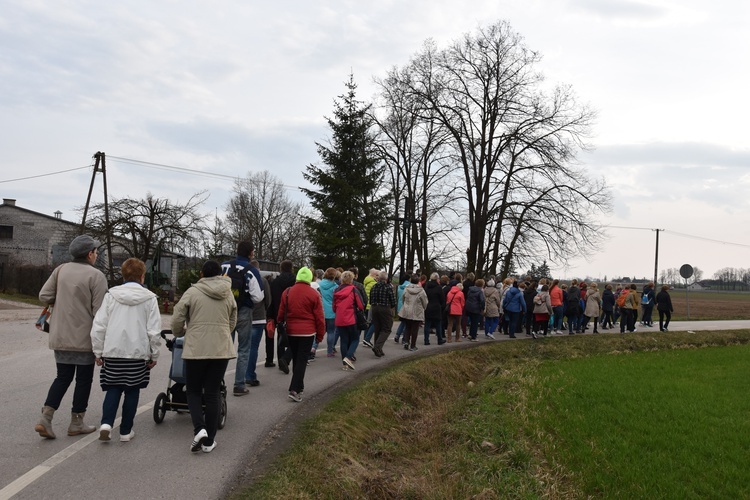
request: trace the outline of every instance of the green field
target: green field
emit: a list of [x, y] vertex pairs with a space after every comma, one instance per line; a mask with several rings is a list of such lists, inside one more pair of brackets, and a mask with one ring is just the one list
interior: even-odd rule
[[234, 498], [693, 498], [750, 498], [750, 483], [746, 479], [750, 464], [750, 407], [748, 369], [750, 330], [728, 332], [608, 335], [549, 338], [538, 342], [501, 342], [402, 363], [335, 398], [321, 413], [294, 431], [298, 438], [292, 448], [268, 468], [269, 472], [238, 491]]

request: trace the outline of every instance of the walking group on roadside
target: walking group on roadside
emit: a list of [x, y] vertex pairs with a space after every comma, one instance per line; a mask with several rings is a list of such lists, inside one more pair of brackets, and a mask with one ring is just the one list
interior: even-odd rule
[[[279, 370], [291, 376], [287, 397], [294, 402], [302, 402], [306, 368], [315, 358], [319, 345], [326, 339], [327, 357], [340, 357], [343, 371], [355, 370], [360, 340], [378, 358], [383, 358], [396, 314], [400, 321], [394, 340], [407, 351], [416, 351], [421, 329], [424, 345], [430, 345], [433, 333], [438, 345], [466, 340], [477, 343], [480, 327], [486, 339], [494, 340], [496, 331], [514, 338], [523, 331], [532, 338], [565, 332], [571, 334], [612, 328], [619, 320], [621, 333], [634, 330], [640, 305], [642, 325], [651, 327], [653, 307], [657, 307], [660, 331], [667, 331], [673, 309], [667, 285], [656, 295], [650, 282], [638, 297], [636, 286], [606, 285], [600, 294], [597, 283], [570, 282], [570, 287], [556, 280], [476, 279], [472, 273], [428, 276], [415, 274], [403, 277], [395, 292], [387, 273], [373, 268], [360, 284], [357, 268], [317, 270], [302, 266], [294, 275], [292, 261], [284, 260], [275, 278], [261, 276], [250, 241], [239, 242], [235, 259], [220, 264], [210, 259], [203, 264], [199, 281], [186, 290], [173, 309], [172, 335], [183, 338], [187, 402], [193, 425], [191, 452], [215, 450], [221, 406], [221, 388], [230, 359], [237, 359], [232, 395], [244, 396], [261, 383], [255, 373], [261, 340], [265, 339], [265, 367], [274, 367], [274, 350]], [[123, 284], [109, 289], [103, 273], [95, 268], [100, 243], [89, 235], [76, 237], [68, 247], [73, 261], [57, 267], [39, 292], [40, 301], [55, 308], [49, 322], [49, 347], [53, 350], [58, 373], [51, 385], [35, 430], [42, 437], [55, 439], [51, 421], [71, 383], [75, 383], [68, 436], [93, 433], [97, 428], [84, 422], [96, 365], [100, 367], [100, 386], [105, 393], [98, 439], [108, 443], [121, 401], [120, 442], [130, 442], [135, 436], [133, 425], [141, 390], [149, 384], [151, 369], [157, 364], [163, 331], [156, 295], [143, 286], [147, 269], [140, 259], [129, 258], [121, 265]]]

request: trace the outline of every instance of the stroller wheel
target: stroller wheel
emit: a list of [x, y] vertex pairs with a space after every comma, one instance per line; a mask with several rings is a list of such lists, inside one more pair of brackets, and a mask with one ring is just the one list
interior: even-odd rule
[[164, 393], [160, 393], [157, 397], [154, 404], [153, 411], [153, 417], [155, 422], [159, 423], [163, 422], [166, 413], [169, 400], [168, 396]]
[[218, 429], [223, 429], [226, 423], [227, 415], [227, 406], [226, 395], [222, 394], [220, 399], [221, 399], [220, 405], [221, 405], [220, 409], [220, 413], [218, 425]]

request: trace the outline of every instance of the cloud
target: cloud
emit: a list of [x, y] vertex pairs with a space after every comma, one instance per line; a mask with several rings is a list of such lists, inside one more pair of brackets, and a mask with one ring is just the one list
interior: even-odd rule
[[571, 5], [574, 9], [603, 18], [621, 18], [631, 20], [649, 20], [664, 16], [666, 13], [665, 9], [652, 4], [640, 2], [624, 0], [572, 0]]

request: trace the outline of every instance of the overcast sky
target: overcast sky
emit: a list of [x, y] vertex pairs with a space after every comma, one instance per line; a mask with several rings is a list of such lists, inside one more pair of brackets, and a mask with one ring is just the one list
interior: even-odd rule
[[[84, 205], [91, 177], [91, 168], [19, 182], [15, 179], [91, 165], [94, 152], [106, 152], [109, 196], [142, 196], [147, 191], [182, 202], [201, 188], [211, 191], [205, 211], [223, 208], [231, 191], [232, 180], [181, 174], [116, 161], [120, 157], [234, 176], [268, 169], [289, 186], [306, 186], [301, 174], [307, 164], [319, 161], [314, 144], [330, 137], [325, 121], [352, 71], [360, 98], [369, 99], [375, 91], [372, 81], [393, 66], [403, 66], [429, 37], [442, 46], [479, 26], [506, 19], [543, 58], [540, 68], [550, 82], [571, 83], [579, 98], [599, 111], [593, 139], [595, 150], [580, 157], [593, 176], [603, 177], [612, 188], [614, 212], [600, 221], [610, 226], [607, 239], [592, 260], [575, 259], [570, 267], [555, 269], [561, 277], [654, 276], [655, 228], [667, 230], [660, 234], [659, 270], [688, 263], [703, 269], [707, 278], [721, 267], [750, 267], [750, 150], [746, 120], [750, 113], [750, 34], [748, 1], [526, 0], [370, 2], [340, 1], [231, 2], [227, 1], [112, 2], [4, 0], [0, 12], [0, 196], [17, 199], [18, 206], [49, 214], [59, 209], [68, 220], [79, 220], [74, 208]], [[101, 178], [95, 196], [101, 201]]]

